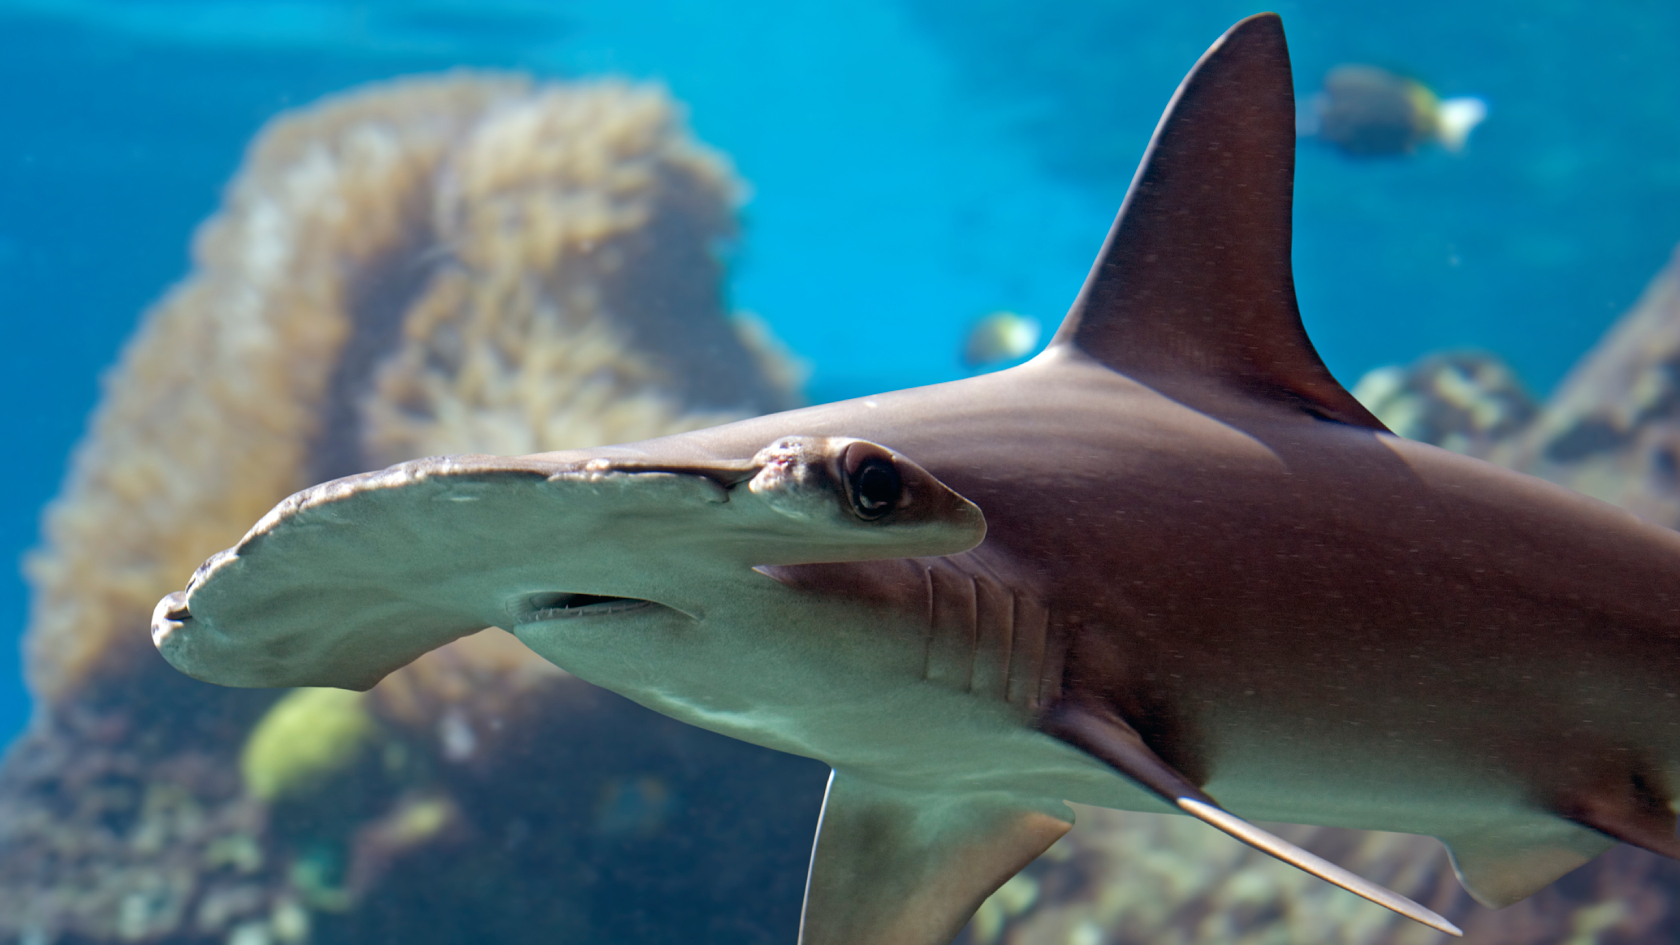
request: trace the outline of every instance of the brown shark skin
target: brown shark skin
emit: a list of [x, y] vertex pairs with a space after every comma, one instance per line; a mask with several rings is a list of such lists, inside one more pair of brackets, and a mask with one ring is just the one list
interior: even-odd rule
[[[984, 514], [984, 529], [945, 556], [760, 566], [779, 588], [739, 568], [707, 571], [686, 590], [654, 548], [626, 552], [648, 575], [553, 573], [554, 591], [657, 600], [665, 611], [522, 624], [519, 637], [576, 674], [699, 725], [828, 761], [837, 770], [815, 863], [833, 822], [838, 852], [812, 886], [805, 942], [947, 942], [982, 899], [1067, 828], [1051, 802], [1161, 811], [1201, 790], [1247, 818], [1440, 835], [1478, 896], [1493, 905], [1517, 900], [1621, 839], [1673, 857], [1680, 720], [1680, 536], [1558, 486], [1387, 433], [1328, 373], [1300, 326], [1288, 263], [1294, 111], [1282, 29], [1269, 14], [1243, 21], [1207, 53], [1175, 96], [1088, 282], [1046, 353], [1001, 373], [773, 415], [641, 444], [513, 458], [433, 458], [315, 488], [289, 500], [158, 608], [153, 637], [174, 664], [204, 678], [244, 685], [300, 684], [285, 662], [311, 621], [284, 626], [217, 587], [304, 598], [336, 580], [295, 557], [313, 533], [394, 558], [433, 539], [381, 544], [381, 514], [424, 525], [437, 489], [528, 489], [537, 515], [545, 481], [588, 498], [592, 471], [678, 495], [706, 495], [748, 517], [766, 447], [787, 437], [856, 438], [889, 448]], [[508, 614], [500, 594], [524, 593], [531, 563], [499, 561], [518, 579], [440, 608], [431, 592], [454, 565], [420, 548], [427, 579], [366, 588], [370, 603], [320, 623], [369, 665], [310, 664], [311, 683], [371, 685], [391, 662], [357, 640], [424, 627], [432, 647]], [[710, 592], [714, 618], [735, 603], [715, 586], [726, 578], [778, 620], [743, 652], [683, 601]], [[915, 796], [946, 816], [934, 845], [903, 815]], [[902, 854], [880, 883], [851, 859]], [[714, 682], [746, 659], [756, 672], [725, 688]], [[697, 500], [670, 513], [698, 522]], [[567, 651], [572, 630], [591, 655]], [[853, 904], [860, 888], [886, 901]]]
[[[1155, 751], [1233, 810], [1250, 818], [1419, 833], [1442, 832], [1433, 816], [1389, 814], [1472, 787], [1526, 800], [1540, 817], [1572, 798], [1611, 792], [1631, 798], [1636, 781], [1666, 786], [1680, 749], [1680, 635], [1680, 536], [1572, 491], [1448, 451], [1209, 388], [1198, 399], [1219, 414], [1193, 410], [1071, 351], [1054, 350], [1036, 362], [986, 377], [784, 413], [611, 451], [624, 457], [696, 465], [743, 459], [783, 435], [848, 435], [890, 444], [981, 508], [989, 523], [985, 544], [956, 558], [968, 570], [1014, 576], [1017, 589], [1046, 602], [1053, 617], [1050, 639], [1066, 669], [1051, 698], [1096, 700], [1136, 726]], [[867, 563], [778, 567], [777, 576], [806, 590], [847, 593]], [[897, 608], [918, 615], [928, 607], [920, 585], [905, 585]], [[1250, 800], [1251, 779], [1274, 786]], [[1295, 794], [1299, 805], [1282, 805], [1272, 794]], [[1342, 762], [1327, 778], [1326, 757]]]

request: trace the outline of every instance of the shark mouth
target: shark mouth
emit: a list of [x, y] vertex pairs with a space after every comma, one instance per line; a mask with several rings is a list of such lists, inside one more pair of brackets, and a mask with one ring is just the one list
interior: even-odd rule
[[516, 613], [516, 623], [522, 625], [556, 619], [572, 619], [584, 617], [598, 617], [635, 611], [654, 606], [654, 602], [641, 599], [603, 596], [579, 593], [548, 593], [532, 595]]

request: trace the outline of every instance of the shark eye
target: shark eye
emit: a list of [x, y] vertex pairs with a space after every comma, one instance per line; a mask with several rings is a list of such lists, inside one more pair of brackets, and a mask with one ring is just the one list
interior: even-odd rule
[[899, 504], [903, 491], [902, 479], [890, 456], [883, 451], [865, 444], [854, 444], [847, 449], [844, 464], [848, 490], [854, 514], [865, 520], [877, 520], [889, 513]]
[[896, 505], [901, 493], [902, 485], [898, 472], [890, 462], [873, 458], [862, 466], [853, 480], [853, 499], [854, 509], [861, 518], [876, 519], [886, 514]]

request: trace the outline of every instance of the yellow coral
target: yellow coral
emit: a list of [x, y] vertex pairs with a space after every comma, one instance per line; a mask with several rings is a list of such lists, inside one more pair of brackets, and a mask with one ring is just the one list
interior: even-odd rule
[[272, 706], [250, 733], [241, 752], [240, 771], [248, 793], [266, 802], [305, 797], [357, 761], [377, 733], [377, 726], [364, 705], [362, 693], [327, 688], [305, 688], [292, 691]]
[[457, 74], [373, 86], [279, 117], [255, 141], [220, 213], [203, 227], [194, 245], [196, 271], [153, 309], [123, 354], [26, 569], [35, 590], [27, 646], [30, 684], [50, 705], [138, 665], [151, 606], [209, 554], [229, 544], [276, 501], [312, 482], [439, 451], [517, 452], [594, 445], [676, 432], [791, 404], [790, 378], [757, 328], [736, 326], [723, 310], [718, 242], [734, 235], [733, 210], [743, 191], [725, 160], [691, 140], [678, 107], [661, 88], [615, 81], [541, 86], [519, 77]]

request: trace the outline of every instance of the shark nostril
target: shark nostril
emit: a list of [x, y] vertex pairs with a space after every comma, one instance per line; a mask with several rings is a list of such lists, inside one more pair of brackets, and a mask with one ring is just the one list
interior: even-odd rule
[[163, 598], [153, 610], [153, 624], [161, 622], [178, 623], [192, 620], [193, 616], [187, 603], [188, 594], [184, 592], [175, 592]]

